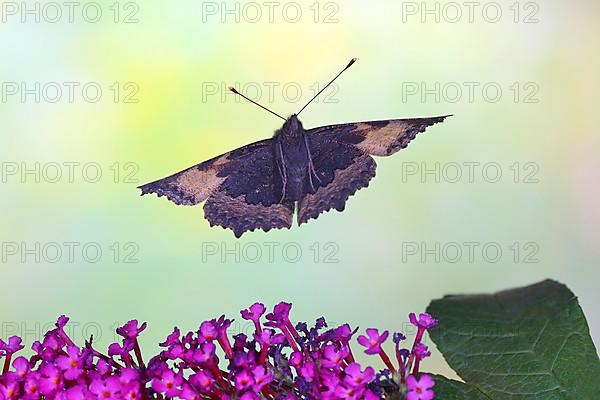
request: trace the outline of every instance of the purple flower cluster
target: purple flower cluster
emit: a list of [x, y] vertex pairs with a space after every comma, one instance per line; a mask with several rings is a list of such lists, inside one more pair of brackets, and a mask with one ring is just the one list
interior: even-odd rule
[[5, 358], [0, 380], [0, 400], [23, 400], [176, 399], [192, 400], [209, 399], [239, 400], [348, 399], [380, 399], [392, 395], [409, 400], [430, 400], [434, 398], [432, 377], [419, 373], [419, 365], [422, 359], [431, 355], [422, 341], [424, 333], [438, 324], [429, 314], [410, 315], [410, 322], [417, 327], [417, 335], [411, 349], [399, 348], [405, 337], [399, 333], [394, 334], [396, 366], [382, 347], [390, 333], [371, 329], [358, 337], [358, 343], [365, 348], [365, 353], [379, 355], [387, 368], [377, 373], [372, 367], [363, 368], [355, 359], [349, 344], [356, 331], [346, 324], [331, 329], [321, 317], [312, 328], [305, 323], [292, 324], [289, 318], [291, 303], [280, 302], [269, 314], [260, 302], [241, 312], [242, 318], [253, 323], [254, 331], [251, 337], [241, 333], [231, 337], [226, 333], [232, 322], [224, 316], [203, 322], [197, 331], [184, 334], [176, 327], [160, 346], [164, 349], [145, 364], [137, 337], [147, 326], [133, 319], [117, 330], [123, 341], [109, 345], [107, 354], [100, 353], [93, 346], [93, 337], [82, 347], [75, 345], [64, 329], [69, 319], [63, 316], [58, 319], [55, 328], [46, 333], [43, 339], [32, 344], [33, 355], [29, 358], [13, 356], [23, 348], [20, 338], [13, 336], [6, 342], [0, 340], [0, 359]]

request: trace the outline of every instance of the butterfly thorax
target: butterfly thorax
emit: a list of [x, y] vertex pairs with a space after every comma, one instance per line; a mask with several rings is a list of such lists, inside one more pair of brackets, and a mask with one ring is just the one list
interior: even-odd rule
[[274, 146], [275, 158], [277, 163], [282, 192], [282, 199], [286, 201], [299, 201], [306, 192], [307, 179], [309, 169], [310, 151], [303, 127], [296, 115], [292, 115], [276, 133], [274, 137]]

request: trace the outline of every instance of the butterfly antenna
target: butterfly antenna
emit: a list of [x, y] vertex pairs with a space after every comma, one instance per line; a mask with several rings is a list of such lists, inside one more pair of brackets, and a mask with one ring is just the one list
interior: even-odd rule
[[326, 85], [305, 105], [302, 108], [296, 115], [298, 115], [315, 99], [328, 87], [345, 71], [349, 68], [356, 62], [357, 58], [352, 58], [351, 60], [342, 71], [341, 71]]
[[229, 90], [234, 93], [240, 96], [250, 102], [269, 112], [285, 121], [286, 119], [278, 114], [267, 108], [256, 102], [239, 92], [233, 87], [229, 87]]

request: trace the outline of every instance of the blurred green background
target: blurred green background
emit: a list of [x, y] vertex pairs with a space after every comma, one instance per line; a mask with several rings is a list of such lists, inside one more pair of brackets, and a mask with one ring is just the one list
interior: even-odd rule
[[[25, 2], [30, 9], [38, 8], [39, 23], [17, 3], [3, 1], [0, 37], [2, 96], [0, 115], [2, 286], [0, 293], [1, 336], [19, 333], [30, 344], [60, 313], [71, 316], [76, 341], [93, 332], [103, 347], [114, 339], [111, 329], [133, 317], [150, 323], [142, 341], [147, 355], [175, 325], [193, 330], [201, 320], [224, 313], [239, 319], [238, 310], [259, 299], [270, 306], [283, 299], [294, 303], [293, 318], [311, 321], [324, 314], [331, 322], [406, 331], [409, 311], [423, 311], [431, 299], [450, 293], [490, 292], [552, 278], [566, 283], [580, 297], [596, 344], [600, 343], [599, 240], [600, 214], [598, 108], [600, 57], [597, 1], [483, 2], [470, 9], [463, 3], [374, 1], [310, 2], [280, 2], [271, 9], [264, 2], [98, 2], [92, 9], [83, 2], [73, 10], [72, 22], [65, 6], [60, 21], [46, 3]], [[455, 114], [443, 124], [433, 127], [392, 158], [378, 158], [377, 177], [349, 201], [344, 213], [330, 212], [304, 226], [281, 231], [248, 233], [236, 241], [231, 232], [207, 226], [201, 207], [178, 207], [162, 198], [140, 196], [135, 186], [162, 177], [239, 146], [270, 136], [282, 121], [223, 92], [227, 85], [235, 85], [277, 112], [287, 115], [297, 110], [352, 57], [360, 59], [329, 91], [301, 115], [305, 128], [349, 121]], [[445, 360], [436, 352], [426, 369], [446, 373]], [[465, 242], [478, 242], [471, 260]], [[439, 162], [439, 175], [422, 173], [424, 169], [435, 169]], [[68, 82], [73, 82], [73, 102], [68, 95]], [[56, 85], [62, 88], [62, 95], [55, 103]], [[474, 165], [473, 179], [468, 178], [468, 165]], [[493, 249], [503, 251], [496, 263]], [[98, 86], [103, 94], [95, 101]], [[96, 23], [96, 9], [103, 11]]]

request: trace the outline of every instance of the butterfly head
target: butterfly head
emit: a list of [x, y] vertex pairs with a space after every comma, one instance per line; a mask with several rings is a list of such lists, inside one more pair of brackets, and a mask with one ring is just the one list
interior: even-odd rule
[[281, 131], [285, 136], [290, 137], [294, 137], [299, 136], [303, 133], [303, 128], [302, 124], [298, 118], [296, 114], [292, 114], [285, 122], [282, 126]]

